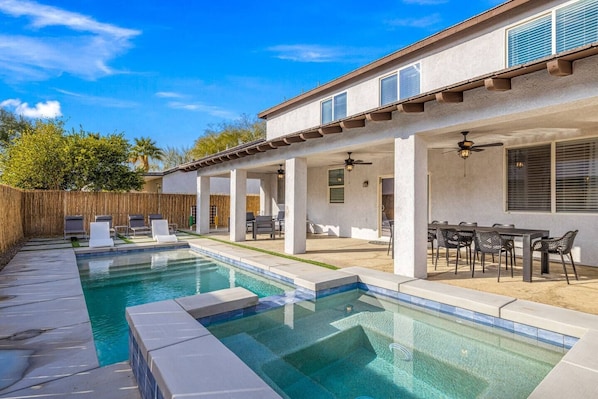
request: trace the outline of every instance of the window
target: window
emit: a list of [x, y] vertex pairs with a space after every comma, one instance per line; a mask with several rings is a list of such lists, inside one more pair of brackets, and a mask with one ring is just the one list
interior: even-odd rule
[[326, 100], [321, 103], [321, 123], [326, 124], [336, 120], [342, 119], [346, 117], [347, 113], [347, 93], [342, 93], [337, 95], [330, 99]]
[[399, 71], [400, 85], [400, 100], [404, 99], [420, 94], [420, 68], [419, 64], [416, 64], [405, 68]]
[[511, 29], [508, 32], [508, 66], [518, 65], [553, 54], [552, 53], [552, 18], [550, 13], [548, 15], [541, 17]]
[[329, 199], [329, 203], [344, 203], [344, 168], [334, 169], [328, 171], [328, 185]]
[[507, 61], [509, 67], [521, 64], [598, 41], [598, 0], [579, 0], [568, 5], [560, 7], [545, 15], [507, 30]]
[[[533, 211], [583, 213], [598, 213], [598, 138], [559, 142], [553, 145], [549, 144], [538, 146], [507, 150], [507, 211]], [[552, 194], [554, 186], [554, 198]]]
[[398, 77], [396, 73], [392, 75], [387, 77], [380, 80], [380, 104], [381, 106], [395, 102], [398, 98]]
[[598, 138], [591, 140], [583, 140], [560, 142], [556, 144], [556, 212], [598, 212]]
[[584, 0], [556, 10], [556, 52], [560, 52], [594, 42], [598, 41], [598, 0]]

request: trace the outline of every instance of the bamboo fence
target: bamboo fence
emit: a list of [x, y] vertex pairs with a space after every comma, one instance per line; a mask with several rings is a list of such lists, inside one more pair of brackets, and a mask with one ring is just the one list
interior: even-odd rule
[[[196, 205], [196, 195], [186, 194], [138, 193], [86, 192], [75, 192], [40, 190], [22, 190], [0, 185], [0, 251], [3, 252], [24, 238], [62, 236], [64, 228], [64, 216], [69, 215], [84, 215], [85, 227], [89, 230], [89, 223], [95, 220], [95, 215], [113, 215], [113, 226], [127, 226], [129, 214], [160, 214], [171, 223], [175, 223], [181, 228], [188, 228], [192, 206]], [[230, 210], [230, 197], [226, 195], [212, 195], [210, 199], [211, 205], [218, 216], [218, 227], [227, 227]], [[260, 202], [258, 195], [247, 195], [247, 211], [259, 212]]]

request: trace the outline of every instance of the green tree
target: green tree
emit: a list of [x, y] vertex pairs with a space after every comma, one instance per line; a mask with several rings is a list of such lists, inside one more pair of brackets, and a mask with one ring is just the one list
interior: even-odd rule
[[241, 118], [232, 122], [224, 122], [217, 126], [210, 126], [204, 131], [204, 135], [197, 139], [191, 151], [193, 158], [200, 158], [211, 155], [242, 144], [264, 138], [266, 130], [265, 121], [254, 118], [253, 119], [244, 114]]
[[187, 147], [176, 148], [176, 147], [167, 146], [163, 152], [162, 165], [162, 169], [167, 170], [175, 167], [181, 164], [192, 161], [191, 148]]
[[78, 133], [73, 133], [67, 136], [65, 145], [63, 149], [65, 161], [65, 188], [71, 190], [100, 191], [119, 191], [140, 190], [143, 185], [143, 178], [139, 170], [131, 171], [128, 165], [130, 145], [122, 134], [112, 134], [104, 137], [98, 134], [85, 132], [82, 130]]
[[65, 143], [63, 122], [56, 120], [43, 121], [39, 120], [33, 126], [28, 128], [17, 137], [13, 139], [11, 144], [2, 155], [2, 172], [1, 181], [5, 184], [25, 189], [50, 189], [55, 190], [63, 188], [64, 180], [63, 172], [64, 168], [63, 148]]
[[130, 161], [134, 164], [141, 163], [141, 167], [144, 172], [148, 172], [150, 168], [149, 159], [161, 160], [164, 155], [162, 148], [161, 150], [152, 139], [148, 137], [142, 137], [140, 138], [134, 138], [135, 143], [131, 150], [130, 155]]
[[33, 127], [32, 123], [20, 116], [18, 116], [0, 107], [0, 151], [4, 150], [10, 145], [12, 140], [20, 136], [24, 132], [31, 129]]

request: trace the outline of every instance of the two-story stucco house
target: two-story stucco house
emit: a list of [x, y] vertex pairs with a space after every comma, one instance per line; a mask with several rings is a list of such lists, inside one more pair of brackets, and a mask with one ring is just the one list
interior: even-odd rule
[[[264, 214], [275, 214], [280, 209], [286, 210], [285, 253], [304, 253], [306, 246], [306, 219], [324, 233], [370, 240], [380, 237], [383, 217], [395, 220], [395, 273], [414, 277], [426, 277], [427, 235], [428, 222], [434, 219], [457, 223], [465, 221], [488, 225], [513, 222], [517, 227], [549, 230], [554, 237], [578, 228], [577, 256], [582, 264], [598, 266], [598, 150], [598, 0], [512, 0], [258, 114], [267, 121], [267, 138], [180, 166], [181, 170], [197, 173], [199, 233], [208, 232], [210, 177], [231, 177], [231, 240], [245, 240], [245, 202], [247, 178], [261, 178]], [[278, 179], [277, 170], [284, 169], [284, 179]]]

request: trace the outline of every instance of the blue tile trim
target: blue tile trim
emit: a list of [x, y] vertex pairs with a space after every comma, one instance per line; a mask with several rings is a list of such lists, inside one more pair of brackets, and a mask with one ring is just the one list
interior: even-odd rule
[[153, 399], [160, 398], [165, 399], [151, 371], [150, 370], [146, 360], [141, 352], [137, 343], [129, 328], [129, 356], [131, 368], [136, 379], [141, 398], [144, 399]]
[[76, 259], [85, 259], [92, 258], [100, 256], [113, 255], [117, 255], [134, 253], [149, 252], [157, 252], [168, 251], [176, 249], [190, 249], [188, 243], [180, 242], [182, 243], [161, 247], [154, 247], [132, 248], [122, 248], [122, 247], [117, 250], [112, 250], [99, 252], [83, 253], [76, 253]]

